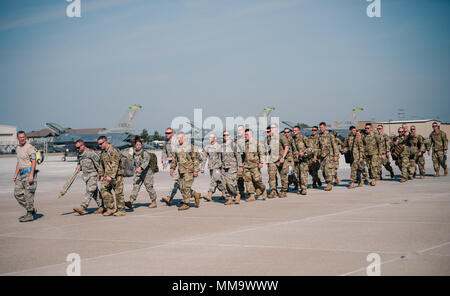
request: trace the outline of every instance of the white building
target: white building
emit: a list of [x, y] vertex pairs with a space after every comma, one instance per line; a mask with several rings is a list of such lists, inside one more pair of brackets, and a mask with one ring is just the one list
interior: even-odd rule
[[11, 153], [11, 151], [15, 150], [15, 148], [18, 144], [16, 134], [18, 129], [14, 126], [2, 125], [0, 125], [0, 153]]

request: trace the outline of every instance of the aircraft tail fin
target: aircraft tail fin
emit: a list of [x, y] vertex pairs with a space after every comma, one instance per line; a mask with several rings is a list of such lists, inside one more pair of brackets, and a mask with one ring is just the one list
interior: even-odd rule
[[138, 111], [142, 109], [142, 106], [138, 105], [132, 105], [134, 106], [130, 106], [124, 115], [115, 127], [111, 129], [104, 131], [100, 132], [103, 133], [129, 133], [133, 134], [135, 131], [134, 127], [138, 112]]
[[55, 123], [46, 123], [46, 126], [53, 132], [57, 135], [59, 135], [67, 132], [64, 128], [59, 125]]

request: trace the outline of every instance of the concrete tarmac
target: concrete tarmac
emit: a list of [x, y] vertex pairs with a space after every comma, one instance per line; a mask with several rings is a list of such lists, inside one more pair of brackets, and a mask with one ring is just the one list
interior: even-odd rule
[[[158, 206], [154, 209], [148, 209], [149, 197], [143, 186], [133, 210], [128, 210], [125, 217], [105, 217], [93, 214], [81, 216], [73, 212], [73, 208], [79, 206], [85, 191], [85, 186], [79, 175], [68, 193], [62, 199], [57, 199], [59, 191], [76, 167], [76, 161], [61, 162], [59, 156], [51, 156], [39, 167], [38, 184], [35, 201], [39, 219], [28, 223], [21, 223], [16, 219], [26, 213], [13, 196], [14, 184], [12, 180], [16, 158], [0, 158], [0, 275], [65, 275], [69, 264], [66, 256], [76, 252], [81, 258], [81, 275], [367, 275], [366, 269], [372, 262], [367, 260], [369, 254], [377, 253], [381, 261], [380, 275], [450, 275], [450, 176], [435, 178], [430, 157], [426, 156], [427, 177], [422, 180], [416, 179], [403, 184], [399, 183], [399, 170], [395, 167], [397, 180], [393, 182], [384, 170], [384, 179], [374, 187], [368, 186], [351, 190], [347, 189], [350, 169], [341, 156], [339, 174], [341, 183], [328, 192], [318, 189], [309, 189], [306, 197], [289, 192], [288, 198], [249, 202], [241, 201], [239, 205], [224, 206], [217, 191], [212, 202], [201, 201], [200, 207], [179, 212], [176, 205], [168, 207], [159, 199], [167, 195], [170, 179], [168, 170], [163, 170], [155, 176], [155, 186], [158, 196]], [[193, 188], [204, 195], [208, 190], [209, 176], [205, 173], [196, 178]], [[132, 188], [132, 178], [126, 178], [124, 187], [126, 201]], [[265, 166], [262, 172], [267, 186], [267, 171]], [[90, 212], [97, 208], [91, 201]], [[175, 202], [182, 200], [178, 191]]]

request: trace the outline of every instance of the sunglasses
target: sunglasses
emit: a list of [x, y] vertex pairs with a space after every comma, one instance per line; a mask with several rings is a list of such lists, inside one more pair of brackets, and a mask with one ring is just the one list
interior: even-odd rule
[[367, 128], [366, 126], [365, 130], [369, 130], [371, 128]]
[[76, 147], [78, 146], [74, 147], [78, 150], [82, 147], [80, 146]]
[[382, 130], [382, 128], [377, 128], [377, 130]]
[[98, 146], [101, 146], [106, 142], [104, 141], [100, 143], [98, 143]]
[[413, 130], [417, 130], [415, 129], [410, 129]]
[[165, 132], [166, 135], [172, 134], [172, 132]]

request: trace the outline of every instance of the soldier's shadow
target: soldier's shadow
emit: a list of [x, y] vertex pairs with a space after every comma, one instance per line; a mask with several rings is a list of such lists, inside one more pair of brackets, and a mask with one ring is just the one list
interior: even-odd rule
[[43, 215], [45, 214], [40, 213], [36, 213], [34, 216], [34, 220], [37, 220], [45, 216]]

